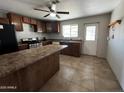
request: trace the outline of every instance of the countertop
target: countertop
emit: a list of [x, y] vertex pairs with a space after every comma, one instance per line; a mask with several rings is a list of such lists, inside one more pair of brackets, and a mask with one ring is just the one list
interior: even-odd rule
[[84, 40], [78, 40], [74, 39], [76, 40], [70, 39], [48, 39], [46, 40], [55, 41], [60, 41], [58, 42], [63, 41], [81, 41], [82, 42]]
[[73, 43], [83, 43], [80, 41], [59, 41], [62, 42]]
[[12, 53], [8, 54], [0, 55], [0, 78], [5, 76], [20, 69], [25, 67], [29, 65], [34, 63], [35, 62], [36, 62], [41, 59], [46, 57], [47, 56], [48, 56], [63, 49], [67, 47], [68, 46], [62, 45], [48, 45], [46, 46], [38, 46], [40, 47], [25, 50]]

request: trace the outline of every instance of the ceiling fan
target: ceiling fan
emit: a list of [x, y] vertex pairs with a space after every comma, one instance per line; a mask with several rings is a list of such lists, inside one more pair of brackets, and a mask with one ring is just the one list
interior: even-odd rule
[[45, 10], [38, 8], [34, 8], [34, 10], [46, 12], [48, 12], [48, 14], [43, 17], [48, 17], [49, 15], [53, 17], [55, 17], [55, 16], [60, 19], [60, 16], [57, 14], [69, 14], [69, 12], [60, 11], [56, 11], [56, 4], [60, 3], [60, 1], [58, 0], [53, 1], [49, 2], [52, 4], [47, 5], [47, 6], [49, 10]]

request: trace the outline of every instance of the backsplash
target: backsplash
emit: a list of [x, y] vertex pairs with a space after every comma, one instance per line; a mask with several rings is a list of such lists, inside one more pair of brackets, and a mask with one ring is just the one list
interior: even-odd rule
[[45, 36], [46, 38], [46, 35], [42, 33], [34, 32], [34, 30], [32, 26], [28, 24], [23, 23], [23, 27], [24, 31], [20, 32], [15, 31], [17, 32], [16, 33], [17, 41], [20, 42], [20, 39], [25, 38], [34, 38], [38, 37], [40, 39]]

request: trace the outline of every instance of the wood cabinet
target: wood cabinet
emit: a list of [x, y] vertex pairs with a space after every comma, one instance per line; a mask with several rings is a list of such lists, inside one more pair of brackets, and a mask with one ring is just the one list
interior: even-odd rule
[[60, 22], [56, 21], [57, 22], [52, 22], [53, 31], [56, 32], [60, 32]]
[[37, 21], [36, 20], [31, 18], [30, 24], [35, 25], [37, 25]]
[[53, 33], [58, 33], [60, 30], [60, 22], [58, 21], [46, 21], [38, 20], [28, 17], [22, 16], [12, 13], [8, 13], [8, 17], [9, 21], [10, 24], [14, 24], [15, 26], [16, 31], [23, 31], [23, 25], [21, 24], [25, 23], [30, 24], [34, 27], [34, 31], [37, 32], [41, 32], [50, 33], [48, 32]]
[[3, 86], [7, 86], [5, 87], [9, 86], [13, 87], [13, 89], [9, 88], [4, 88], [2, 89], [1, 87], [0, 91], [3, 92], [15, 92], [19, 91], [20, 86], [19, 85], [19, 77], [17, 72], [16, 71], [4, 77], [0, 78], [0, 86], [2, 87]]
[[29, 24], [30, 24], [31, 20], [29, 17], [23, 17], [23, 22]]
[[29, 45], [27, 44], [19, 44], [18, 47], [19, 52], [21, 50], [29, 49]]
[[23, 17], [23, 22], [29, 24], [33, 25], [37, 25], [37, 20], [32, 18], [27, 17]]
[[45, 22], [40, 20], [37, 20], [37, 32], [45, 32], [46, 31], [45, 28]]
[[[32, 92], [40, 91], [38, 90], [58, 71], [60, 67], [59, 66], [59, 54], [60, 54], [59, 52], [55, 52], [55, 53], [50, 54], [46, 56], [43, 59], [42, 57], [31, 64], [26, 66], [27, 67], [20, 68], [16, 71], [14, 73], [14, 71], [9, 74], [5, 76], [0, 78], [0, 86], [5, 86], [9, 87], [10, 85], [10, 88], [1, 89], [0, 91], [7, 92], [19, 92], [23, 91]], [[33, 60], [27, 60], [28, 62]], [[26, 56], [28, 56], [27, 54]]]
[[80, 57], [81, 53], [81, 51], [82, 41], [61, 41], [60, 44], [63, 45], [68, 45], [68, 47], [62, 50], [61, 53], [62, 54], [73, 56], [78, 57]]
[[12, 13], [8, 13], [8, 17], [11, 25], [12, 24], [15, 25], [15, 30], [18, 31], [23, 31], [22, 20], [22, 16]]
[[44, 46], [47, 45], [52, 44], [52, 41], [48, 40], [46, 41], [42, 41], [42, 45]]
[[9, 24], [9, 20], [6, 18], [0, 18], [0, 24]]
[[59, 32], [60, 28], [60, 22], [56, 21], [46, 21], [46, 32]]
[[59, 52], [57, 52], [52, 54], [48, 56], [47, 56], [44, 58], [39, 60], [33, 64], [30, 65], [23, 69], [22, 69], [19, 71], [18, 72], [20, 76], [20, 88], [21, 86], [20, 90], [23, 91], [37, 91], [51, 78], [59, 69]]

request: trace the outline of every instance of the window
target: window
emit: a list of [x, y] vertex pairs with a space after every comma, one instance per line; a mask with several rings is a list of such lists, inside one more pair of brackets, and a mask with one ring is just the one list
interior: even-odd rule
[[78, 25], [76, 24], [74, 25], [63, 25], [63, 36], [66, 37], [78, 37]]
[[86, 29], [86, 40], [88, 40], [95, 41], [96, 37], [96, 26], [87, 26]]

